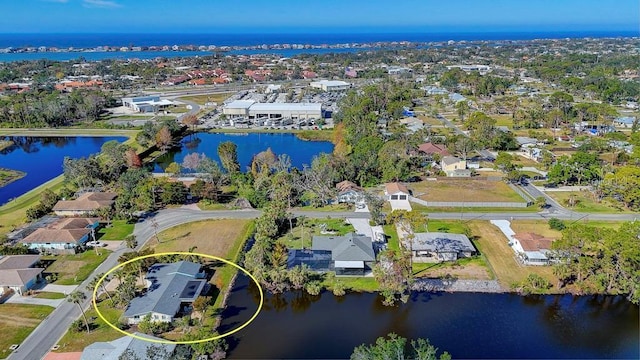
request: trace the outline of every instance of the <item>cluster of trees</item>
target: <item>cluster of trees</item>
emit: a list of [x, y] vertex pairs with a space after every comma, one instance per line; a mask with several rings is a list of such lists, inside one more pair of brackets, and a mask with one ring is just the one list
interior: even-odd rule
[[559, 279], [559, 288], [571, 284], [580, 292], [586, 294], [618, 294], [627, 296], [630, 301], [636, 304], [640, 302], [640, 248], [637, 243], [640, 232], [640, 223], [635, 221], [622, 224], [618, 230], [607, 229], [578, 223], [572, 225], [563, 230], [563, 236], [552, 244], [555, 256], [559, 262], [554, 266], [554, 273]]
[[351, 356], [351, 360], [379, 360], [383, 359], [388, 360], [408, 360], [412, 359], [419, 360], [451, 360], [451, 355], [446, 351], [438, 356], [438, 349], [431, 344], [428, 339], [419, 338], [415, 340], [410, 341], [410, 348], [406, 338], [399, 336], [394, 333], [390, 333], [386, 337], [379, 337], [374, 344], [367, 345], [363, 344], [355, 348]]
[[557, 159], [554, 165], [551, 166], [548, 173], [548, 178], [550, 182], [566, 185], [576, 185], [590, 184], [595, 181], [603, 178], [603, 170], [601, 162], [597, 154], [583, 151], [578, 151], [569, 157], [564, 155]]
[[487, 75], [481, 75], [476, 71], [468, 73], [458, 68], [454, 68], [444, 72], [440, 78], [441, 85], [451, 91], [460, 91], [463, 95], [484, 96], [503, 95], [509, 87], [518, 81], [510, 78]]
[[147, 147], [155, 145], [159, 149], [163, 151], [167, 150], [168, 148], [172, 146], [174, 141], [180, 133], [184, 130], [183, 126], [174, 120], [165, 120], [160, 122], [146, 122], [136, 137], [136, 141], [141, 145]]
[[108, 95], [98, 90], [77, 89], [69, 93], [64, 93], [49, 89], [39, 89], [17, 94], [13, 94], [0, 98], [0, 126], [13, 127], [53, 127], [64, 126], [79, 122], [92, 122], [98, 120], [103, 110], [107, 107], [113, 105], [115, 100]]

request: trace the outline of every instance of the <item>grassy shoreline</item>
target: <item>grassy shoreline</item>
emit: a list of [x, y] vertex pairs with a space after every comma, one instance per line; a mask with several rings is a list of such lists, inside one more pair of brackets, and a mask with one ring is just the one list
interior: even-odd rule
[[21, 171], [4, 168], [0, 167], [0, 188], [1, 188], [15, 181], [20, 179], [26, 175], [26, 173]]
[[333, 130], [304, 130], [262, 129], [214, 129], [206, 131], [212, 133], [290, 133], [294, 135], [301, 140], [308, 141], [325, 141], [332, 142], [333, 136]]

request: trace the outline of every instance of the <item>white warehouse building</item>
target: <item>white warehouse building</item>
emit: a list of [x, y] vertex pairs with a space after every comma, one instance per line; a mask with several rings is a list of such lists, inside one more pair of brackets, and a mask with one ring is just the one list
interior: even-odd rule
[[225, 105], [223, 109], [223, 114], [232, 117], [242, 117], [250, 119], [275, 119], [279, 118], [300, 119], [318, 119], [322, 118], [322, 103], [258, 103], [251, 100], [236, 100]]
[[122, 98], [122, 105], [129, 108], [136, 112], [148, 113], [146, 112], [156, 112], [174, 105], [172, 101], [165, 99], [161, 99], [160, 96], [141, 96], [139, 97], [130, 97]]
[[317, 88], [327, 92], [334, 91], [343, 91], [347, 90], [351, 88], [351, 84], [347, 82], [343, 81], [333, 80], [321, 80], [319, 81], [311, 82], [310, 85], [313, 88]]

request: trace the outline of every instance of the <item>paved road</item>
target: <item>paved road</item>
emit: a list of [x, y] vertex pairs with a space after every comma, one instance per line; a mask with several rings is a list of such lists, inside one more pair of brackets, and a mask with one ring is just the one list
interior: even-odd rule
[[454, 131], [454, 133], [468, 137], [469, 136], [452, 123], [445, 117], [441, 114], [437, 114], [436, 117], [446, 126], [450, 128]]

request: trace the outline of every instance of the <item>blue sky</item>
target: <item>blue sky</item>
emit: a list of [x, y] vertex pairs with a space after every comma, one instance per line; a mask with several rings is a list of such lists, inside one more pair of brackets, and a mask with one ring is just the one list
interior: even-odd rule
[[530, 31], [613, 30], [640, 31], [640, 0], [383, 0], [0, 0], [4, 9], [0, 29], [0, 33], [71, 33], [75, 32], [160, 33], [204, 32], [221, 33], [248, 32], [285, 32], [305, 30], [311, 32], [338, 32], [345, 29], [357, 29], [364, 32], [423, 31]]

